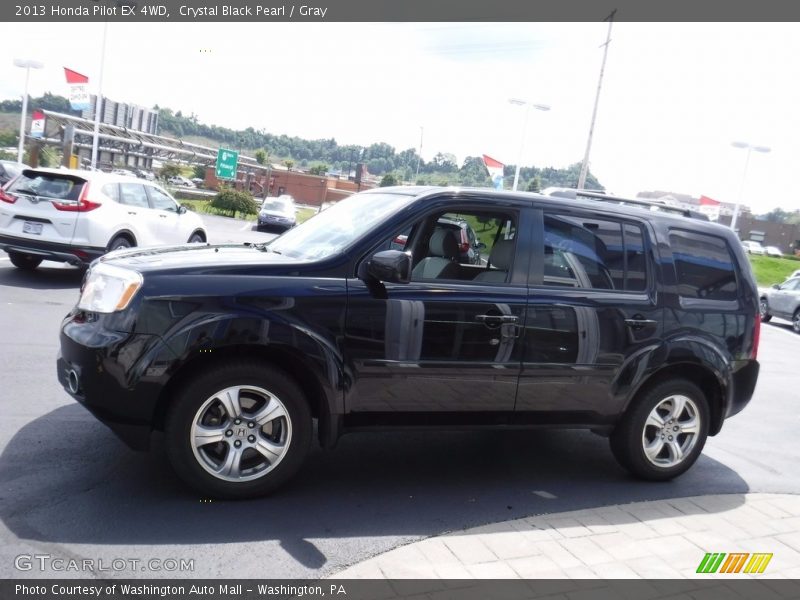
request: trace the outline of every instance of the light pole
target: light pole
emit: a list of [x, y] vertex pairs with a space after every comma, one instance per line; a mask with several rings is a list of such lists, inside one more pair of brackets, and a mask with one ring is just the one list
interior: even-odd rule
[[424, 128], [420, 125], [420, 142], [419, 147], [418, 158], [416, 168], [415, 182], [414, 183], [416, 186], [416, 181], [418, 178], [420, 166], [421, 158], [421, 153], [422, 149], [423, 139]]
[[730, 228], [735, 231], [736, 226], [743, 195], [746, 178], [751, 152], [754, 151], [762, 153], [769, 153], [771, 149], [765, 146], [758, 146], [739, 141], [732, 142], [732, 146], [737, 148], [746, 149], [747, 151], [738, 198], [734, 208], [734, 212], [731, 221]]
[[534, 103], [515, 98], [510, 98], [509, 103], [519, 106], [525, 106], [525, 118], [521, 137], [520, 148], [516, 166], [515, 175], [513, 185], [513, 191], [517, 190], [520, 172], [520, 168], [524, 146], [527, 127], [530, 109], [532, 107], [537, 110], [546, 111], [550, 111], [550, 106], [542, 104]]
[[43, 63], [34, 60], [24, 59], [14, 59], [13, 62], [15, 66], [26, 69], [26, 73], [24, 93], [23, 97], [18, 150], [18, 163], [22, 164], [24, 145], [25, 129], [27, 110], [29, 76], [31, 68], [35, 69], [39, 69], [43, 68]]
[[105, 60], [108, 20], [104, 24], [101, 49], [99, 77], [95, 108], [91, 162], [91, 169], [96, 170], [99, 157], [99, 131], [103, 107], [102, 88]]

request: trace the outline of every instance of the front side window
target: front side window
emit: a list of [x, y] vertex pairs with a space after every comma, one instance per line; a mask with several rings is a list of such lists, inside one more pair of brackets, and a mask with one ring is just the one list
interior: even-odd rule
[[724, 239], [715, 236], [673, 229], [669, 236], [676, 273], [679, 295], [684, 298], [727, 301], [736, 300], [737, 283], [733, 259], [729, 248]]
[[174, 199], [173, 199], [168, 195], [157, 188], [148, 185], [148, 192], [152, 208], [165, 211], [176, 212], [178, 211], [178, 206]]

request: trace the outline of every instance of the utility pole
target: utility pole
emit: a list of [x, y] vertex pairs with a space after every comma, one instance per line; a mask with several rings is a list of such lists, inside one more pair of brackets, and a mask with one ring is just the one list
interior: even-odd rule
[[415, 185], [418, 177], [420, 166], [421, 158], [421, 154], [423, 143], [423, 136], [424, 130], [422, 126], [420, 126], [420, 142], [419, 146], [418, 159], [416, 168], [415, 181]]
[[611, 39], [611, 31], [616, 10], [615, 8], [605, 20], [609, 22], [607, 41], [603, 44], [604, 48], [604, 52], [597, 89], [586, 149], [582, 165], [577, 188], [580, 190], [584, 189], [589, 167], [589, 158], [600, 95], [607, 55]]

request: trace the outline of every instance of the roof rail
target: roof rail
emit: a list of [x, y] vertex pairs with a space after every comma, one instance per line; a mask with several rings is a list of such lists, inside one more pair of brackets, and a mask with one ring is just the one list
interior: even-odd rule
[[708, 221], [708, 216], [700, 212], [655, 201], [617, 197], [600, 191], [579, 190], [567, 188], [560, 188], [549, 193], [550, 196], [574, 199], [579, 198], [584, 198], [623, 205], [631, 205], [649, 208], [650, 210], [670, 212], [691, 218]]

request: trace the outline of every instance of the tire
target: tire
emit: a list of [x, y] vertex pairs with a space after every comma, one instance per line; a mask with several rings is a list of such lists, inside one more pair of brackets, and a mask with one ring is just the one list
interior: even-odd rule
[[759, 302], [759, 309], [760, 317], [762, 322], [768, 322], [772, 319], [772, 315], [768, 311], [769, 306], [766, 298], [761, 298]]
[[35, 270], [41, 263], [43, 259], [32, 255], [15, 252], [8, 252], [8, 254], [10, 261], [14, 266], [22, 270], [29, 271]]
[[793, 329], [796, 333], [800, 334], [800, 308], [798, 308], [793, 315], [792, 322]]
[[203, 235], [197, 232], [194, 232], [190, 237], [188, 241], [188, 243], [205, 243], [206, 241], [203, 236]]
[[268, 494], [284, 483], [300, 468], [309, 449], [312, 437], [312, 420], [307, 401], [297, 384], [281, 370], [252, 361], [224, 362], [192, 380], [176, 398], [168, 413], [165, 428], [165, 446], [169, 460], [180, 478], [206, 496], [224, 499], [244, 499]]
[[109, 243], [108, 248], [108, 252], [120, 249], [134, 247], [134, 244], [127, 237], [123, 236], [117, 236]]
[[[683, 379], [671, 379], [657, 385], [635, 400], [623, 417], [610, 437], [611, 449], [619, 464], [639, 478], [655, 481], [666, 481], [682, 474], [692, 466], [699, 456], [707, 439], [710, 417], [708, 402], [703, 393], [695, 384]], [[692, 423], [692, 433], [683, 430]], [[660, 430], [656, 420], [664, 426]], [[646, 450], [647, 445], [651, 448], [650, 453]]]

